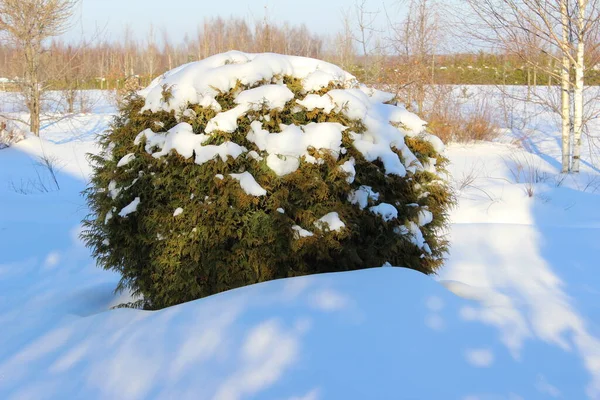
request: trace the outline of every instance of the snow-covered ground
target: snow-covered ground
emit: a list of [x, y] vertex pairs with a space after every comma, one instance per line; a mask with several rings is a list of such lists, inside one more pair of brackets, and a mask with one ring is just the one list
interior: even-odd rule
[[[114, 109], [101, 96], [90, 114], [78, 114], [43, 126], [42, 139], [30, 138], [0, 152], [0, 399], [108, 398], [270, 399], [316, 400], [321, 399], [600, 399], [600, 177], [600, 170], [594, 165], [587, 145], [581, 175], [563, 178], [559, 173], [559, 133], [552, 115], [513, 108], [522, 123], [515, 131], [505, 130], [497, 142], [449, 146], [450, 168], [460, 203], [452, 212], [451, 253], [447, 264], [434, 279], [406, 269], [389, 268], [289, 279], [247, 287], [156, 312], [109, 308], [124, 301], [112, 292], [120, 277], [98, 268], [78, 238], [81, 220], [88, 210], [80, 194], [91, 172], [84, 153], [97, 151], [94, 135], [107, 127]], [[37, 164], [42, 156], [56, 166], [56, 183], [47, 169]], [[514, 145], [518, 137], [523, 146]]]

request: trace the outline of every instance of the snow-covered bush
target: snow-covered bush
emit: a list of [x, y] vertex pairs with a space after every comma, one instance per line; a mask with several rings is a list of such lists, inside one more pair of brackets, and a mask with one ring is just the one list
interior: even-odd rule
[[441, 140], [425, 132], [425, 122], [396, 104], [392, 95], [360, 86], [352, 76], [335, 66], [315, 59], [269, 54], [250, 54], [230, 52], [179, 67], [157, 79], [137, 97], [131, 97], [101, 140], [105, 152], [93, 157], [95, 172], [87, 195], [92, 212], [85, 222], [85, 237], [102, 267], [122, 273], [120, 289], [128, 288], [143, 299], [134, 306], [157, 309], [245, 285], [283, 277], [394, 265], [431, 273], [441, 266], [448, 245], [442, 234], [452, 196], [438, 173], [445, 164]]
[[9, 120], [0, 117], [0, 150], [8, 147], [13, 144], [25, 139], [26, 133], [15, 124]]

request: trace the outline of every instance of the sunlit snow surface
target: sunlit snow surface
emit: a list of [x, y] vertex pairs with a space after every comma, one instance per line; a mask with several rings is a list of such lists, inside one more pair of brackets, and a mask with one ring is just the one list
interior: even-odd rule
[[[559, 151], [556, 126], [546, 113], [539, 116], [524, 149], [501, 143], [448, 146], [452, 177], [459, 196], [459, 206], [452, 212], [451, 253], [447, 264], [434, 279], [406, 269], [385, 268], [276, 281], [244, 288], [156, 312], [109, 308], [129, 299], [111, 293], [120, 277], [99, 269], [79, 239], [80, 221], [88, 211], [80, 192], [85, 186], [91, 170], [83, 154], [98, 151], [94, 138], [110, 121], [110, 104], [99, 102], [91, 114], [78, 115], [44, 127], [41, 141], [32, 137], [0, 153], [0, 399], [114, 398], [123, 399], [171, 398], [194, 399], [469, 399], [600, 399], [600, 276], [598, 260], [600, 249], [600, 191], [594, 182], [600, 175], [596, 166], [585, 163], [581, 174], [558, 183]], [[514, 177], [515, 159], [534, 165], [546, 178], [534, 185], [534, 197], [528, 197], [526, 179]], [[37, 155], [53, 156], [59, 166], [57, 190], [46, 171], [35, 165]], [[510, 142], [514, 134], [506, 131], [499, 141]], [[376, 195], [365, 188], [355, 199]], [[260, 190], [247, 180], [248, 190]], [[419, 222], [426, 223], [429, 215], [424, 214]], [[40, 190], [39, 179], [49, 191]], [[463, 186], [471, 174], [475, 180]]]

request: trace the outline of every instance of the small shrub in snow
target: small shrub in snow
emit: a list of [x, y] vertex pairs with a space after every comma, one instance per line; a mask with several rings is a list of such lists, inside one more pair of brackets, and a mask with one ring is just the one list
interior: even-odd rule
[[495, 112], [489, 102], [485, 99], [468, 103], [469, 104], [461, 104], [458, 97], [452, 88], [437, 87], [432, 89], [431, 96], [431, 104], [425, 114], [431, 128], [444, 143], [454, 142], [465, 143], [476, 141], [492, 141], [498, 136], [499, 132], [496, 120]]
[[330, 64], [312, 59], [271, 54], [250, 54], [230, 52], [179, 67], [156, 80], [137, 97], [130, 97], [101, 141], [105, 152], [92, 157], [96, 168], [87, 194], [92, 213], [85, 221], [84, 237], [103, 268], [120, 271], [122, 278], [119, 289], [128, 288], [143, 299], [135, 305], [154, 310], [245, 285], [273, 279], [317, 273], [354, 270], [392, 264], [431, 273], [441, 266], [448, 244], [441, 234], [452, 198], [447, 186], [437, 175], [445, 163], [440, 140], [425, 131], [425, 122], [395, 103], [392, 95], [360, 86], [351, 75]]
[[13, 144], [25, 139], [26, 135], [24, 131], [19, 128], [12, 122], [3, 118], [0, 118], [0, 150], [8, 147]]

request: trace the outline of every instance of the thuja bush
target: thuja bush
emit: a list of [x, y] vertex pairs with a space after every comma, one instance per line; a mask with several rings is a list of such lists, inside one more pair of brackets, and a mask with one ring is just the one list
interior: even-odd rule
[[84, 222], [85, 228], [83, 235], [102, 268], [118, 271], [122, 277], [117, 290], [129, 289], [138, 300], [127, 306], [158, 309], [253, 283], [308, 274], [354, 270], [389, 265], [411, 268], [431, 275], [442, 265], [448, 244], [443, 234], [453, 196], [440, 174], [446, 163], [441, 142], [426, 131], [425, 122], [396, 104], [392, 95], [360, 86], [351, 75], [330, 64], [311, 59], [270, 54], [250, 54], [231, 52], [179, 67], [154, 81], [147, 89], [127, 97], [109, 129], [99, 138], [104, 151], [91, 157], [95, 170], [86, 193], [91, 212]]

